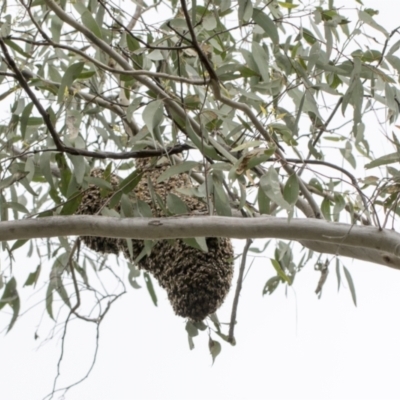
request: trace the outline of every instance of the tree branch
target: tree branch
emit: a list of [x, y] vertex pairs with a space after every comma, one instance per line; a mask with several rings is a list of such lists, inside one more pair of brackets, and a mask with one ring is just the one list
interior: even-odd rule
[[235, 346], [236, 342], [234, 335], [234, 329], [236, 322], [237, 310], [239, 301], [240, 293], [241, 292], [245, 268], [247, 259], [247, 254], [251, 245], [253, 241], [251, 239], [247, 239], [246, 243], [243, 250], [241, 264], [239, 272], [239, 275], [237, 279], [237, 283], [235, 295], [232, 307], [231, 318], [229, 327], [228, 342]]
[[75, 235], [82, 236], [95, 236], [117, 238], [148, 239], [160, 239], [206, 237], [226, 237], [243, 239], [256, 238], [273, 238], [299, 241], [303, 245], [316, 251], [338, 255], [343, 255], [384, 265], [400, 270], [400, 234], [390, 230], [380, 230], [371, 226], [360, 226], [341, 223], [333, 223], [315, 219], [298, 219], [288, 222], [287, 218], [262, 217], [254, 218], [218, 217], [212, 216], [190, 217], [176, 217], [152, 219], [142, 218], [114, 218], [99, 216], [81, 216], [62, 216], [0, 222], [0, 241], [23, 239], [44, 238]]

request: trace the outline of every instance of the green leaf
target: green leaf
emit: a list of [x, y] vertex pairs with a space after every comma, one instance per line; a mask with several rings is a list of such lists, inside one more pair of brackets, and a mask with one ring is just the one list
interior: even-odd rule
[[85, 63], [83, 62], [79, 62], [69, 66], [64, 74], [59, 87], [58, 92], [57, 99], [58, 97], [58, 103], [63, 103], [66, 92], [83, 70]]
[[252, 52], [254, 60], [262, 77], [265, 82], [269, 82], [270, 80], [269, 63], [269, 57], [267, 53], [262, 46], [258, 43], [254, 41], [253, 40], [252, 47]]
[[220, 354], [221, 350], [221, 344], [217, 341], [213, 340], [210, 336], [209, 343], [209, 347], [210, 353], [212, 357], [212, 364], [214, 364], [216, 357]]
[[350, 165], [354, 168], [356, 168], [356, 161], [354, 156], [352, 152], [352, 146], [350, 142], [351, 141], [347, 141], [345, 145], [345, 148], [341, 149], [340, 150], [341, 153], [344, 159], [349, 162]]
[[387, 30], [382, 26], [375, 22], [371, 15], [366, 12], [362, 10], [358, 10], [358, 15], [359, 19], [372, 27], [377, 30], [381, 32], [387, 37], [389, 36], [389, 34]]
[[191, 320], [186, 323], [185, 329], [190, 337], [194, 337], [198, 336], [199, 332], [198, 333], [198, 329]]
[[29, 60], [31, 57], [31, 55], [27, 53], [17, 44], [9, 39], [4, 39], [4, 43], [9, 47], [11, 48], [23, 56], [25, 60]]
[[245, 23], [249, 21], [253, 14], [253, 6], [251, 0], [239, 0], [238, 15], [239, 23], [241, 26], [244, 21]]
[[280, 184], [279, 177], [274, 167], [272, 165], [268, 170], [266, 174], [261, 177], [260, 182], [260, 186], [264, 192], [272, 201], [276, 203], [281, 207], [289, 211], [291, 208], [290, 204], [287, 203], [282, 194]]
[[340, 289], [341, 280], [340, 265], [339, 260], [340, 259], [336, 258], [336, 274], [338, 285], [338, 292]]
[[45, 152], [41, 154], [40, 161], [40, 168], [43, 175], [47, 181], [50, 185], [50, 186], [54, 191], [55, 187], [52, 173], [51, 172], [50, 161], [52, 153], [50, 152]]
[[74, 171], [73, 171], [77, 184], [80, 185], [82, 184], [86, 169], [86, 165], [84, 157], [80, 156], [77, 156], [68, 154], [68, 157], [71, 161], [74, 167]]
[[29, 242], [29, 239], [20, 239], [16, 241], [13, 245], [10, 250], [11, 252], [21, 247], [26, 243]]
[[73, 215], [80, 205], [82, 200], [83, 194], [79, 192], [75, 192], [75, 193], [71, 195], [62, 208], [60, 212], [60, 215]]
[[295, 204], [297, 201], [299, 194], [299, 183], [296, 174], [292, 174], [287, 181], [284, 188], [283, 195], [284, 199], [291, 205]]
[[275, 24], [272, 19], [259, 9], [254, 9], [253, 14], [253, 18], [256, 23], [264, 30], [268, 37], [270, 37], [274, 44], [279, 44], [279, 37], [277, 29]]
[[278, 1], [278, 3], [281, 7], [289, 9], [293, 9], [299, 6], [300, 5], [293, 4], [288, 2], [284, 2]]
[[153, 134], [155, 133], [154, 130], [159, 127], [163, 119], [163, 102], [159, 99], [148, 104], [143, 111], [142, 116], [143, 120], [149, 131]]
[[132, 203], [131, 200], [128, 195], [124, 194], [121, 197], [121, 209], [125, 218], [130, 218], [134, 217], [134, 208]]
[[6, 331], [9, 332], [12, 328], [15, 323], [17, 318], [19, 314], [20, 306], [20, 301], [18, 293], [16, 288], [18, 284], [13, 276], [7, 283], [2, 296], [0, 300], [0, 310], [7, 304], [12, 308], [13, 314], [12, 318]]
[[273, 276], [268, 280], [264, 286], [262, 293], [263, 296], [267, 294], [269, 294], [269, 295], [273, 293], [282, 281], [280, 277], [278, 276]]
[[185, 126], [186, 128], [186, 132], [190, 139], [193, 143], [197, 149], [198, 149], [203, 152], [202, 153], [208, 157], [209, 157], [214, 160], [221, 160], [221, 158], [216, 151], [215, 148], [209, 145], [206, 140], [209, 139], [206, 131], [203, 132], [204, 137], [200, 138], [193, 129], [191, 125], [190, 121], [187, 117]]
[[46, 297], [46, 309], [51, 319], [55, 320], [54, 319], [52, 308], [53, 298], [53, 286], [51, 282], [50, 282], [47, 288]]
[[354, 305], [357, 306], [357, 304], [355, 288], [351, 275], [347, 268], [344, 265], [343, 267], [344, 273], [349, 287]]
[[3, 204], [5, 205], [4, 206], [8, 208], [13, 210], [14, 211], [20, 212], [26, 214], [30, 213], [29, 212], [24, 205], [21, 204], [16, 202], [7, 202]]
[[392, 67], [396, 69], [398, 74], [400, 74], [400, 58], [394, 55], [388, 55], [384, 58], [391, 64]]
[[281, 265], [278, 261], [274, 259], [270, 259], [271, 262], [278, 275], [282, 280], [290, 285], [292, 283], [291, 280], [286, 274]]
[[102, 35], [101, 30], [96, 21], [93, 17], [91, 13], [89, 11], [85, 11], [81, 16], [81, 19], [84, 26], [85, 26], [93, 33], [99, 38], [102, 38]]
[[85, 6], [82, 1], [76, 1], [72, 3], [81, 16], [81, 20], [83, 25], [87, 28], [94, 34], [98, 37], [102, 39], [102, 35], [101, 30], [98, 24], [92, 14]]
[[217, 215], [222, 216], [232, 216], [232, 211], [230, 205], [229, 199], [222, 185], [218, 179], [213, 178], [214, 200], [215, 210], [216, 208]]
[[194, 161], [186, 161], [179, 164], [168, 167], [157, 179], [157, 183], [163, 182], [164, 181], [175, 175], [189, 171], [199, 166], [199, 163]]
[[400, 160], [400, 153], [395, 152], [397, 153], [393, 153], [385, 155], [376, 159], [365, 165], [365, 169], [369, 169], [380, 166], [394, 163], [398, 163]]
[[140, 181], [143, 175], [143, 173], [136, 170], [135, 170], [127, 177], [120, 182], [119, 186], [119, 190], [120, 190], [125, 194], [131, 193]]
[[335, 205], [334, 203], [333, 214], [333, 220], [336, 222], [338, 222], [340, 218], [340, 212], [344, 209], [346, 204], [344, 198], [341, 194], [337, 193], [335, 193], [334, 197]]
[[33, 107], [34, 104], [31, 101], [25, 108], [21, 115], [20, 122], [21, 135], [23, 140], [25, 140], [26, 133], [26, 129], [28, 125], [29, 118], [31, 114]]
[[321, 205], [321, 211], [324, 217], [327, 221], [331, 221], [331, 215], [330, 204], [330, 200], [326, 197], [325, 197], [322, 202]]
[[203, 237], [197, 237], [193, 238], [185, 238], [181, 239], [184, 243], [191, 247], [196, 248], [194, 249], [200, 250], [204, 252], [208, 252], [208, 247], [206, 241], [207, 240]]
[[153, 216], [152, 211], [150, 207], [147, 203], [143, 201], [138, 199], [134, 205], [134, 215], [135, 217], [146, 218], [152, 218]]
[[153, 285], [151, 277], [146, 271], [144, 274], [144, 278], [146, 285], [148, 291], [152, 300], [154, 305], [157, 306], [157, 298]]
[[173, 215], [177, 215], [188, 214], [188, 209], [186, 203], [180, 198], [176, 195], [171, 193], [169, 193], [167, 197], [167, 207], [168, 209]]
[[37, 282], [40, 275], [41, 269], [41, 265], [39, 264], [34, 272], [30, 273], [26, 281], [23, 286], [29, 286], [33, 285], [35, 287]]

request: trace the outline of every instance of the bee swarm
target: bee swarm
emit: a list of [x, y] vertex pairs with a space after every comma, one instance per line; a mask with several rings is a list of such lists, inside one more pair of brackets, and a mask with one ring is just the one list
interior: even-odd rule
[[[207, 237], [206, 241], [208, 253], [190, 246], [182, 240], [160, 240], [154, 243], [150, 253], [141, 258], [137, 263], [139, 268], [151, 273], [166, 291], [171, 304], [176, 314], [194, 321], [200, 321], [216, 311], [220, 307], [229, 291], [233, 274], [233, 262], [234, 254], [230, 239]], [[183, 195], [176, 190], [180, 188], [191, 188], [192, 184], [189, 175], [185, 173], [175, 175], [162, 182], [157, 182], [158, 177], [171, 165], [167, 162], [157, 165], [151, 165], [151, 159], [138, 159], [136, 165], [138, 170], [142, 170], [143, 176], [131, 195], [132, 200], [136, 199], [141, 200], [148, 204], [154, 216], [163, 217], [165, 213], [159, 203], [155, 201], [149, 189], [149, 183], [155, 192], [162, 200], [165, 205], [168, 193], [178, 195], [186, 204], [190, 215], [196, 212], [207, 212], [207, 206], [197, 198]], [[83, 241], [90, 248], [98, 252], [118, 254], [120, 249], [127, 259], [133, 263], [145, 247], [144, 241], [132, 239], [132, 254], [129, 250], [127, 239], [117, 239], [93, 237], [84, 237]], [[99, 188], [91, 184], [83, 197], [77, 214], [96, 214], [107, 201], [112, 194], [106, 198], [101, 198]], [[113, 188], [117, 188], [119, 179], [113, 174], [110, 179]], [[102, 170], [96, 169], [90, 175], [98, 177]]]

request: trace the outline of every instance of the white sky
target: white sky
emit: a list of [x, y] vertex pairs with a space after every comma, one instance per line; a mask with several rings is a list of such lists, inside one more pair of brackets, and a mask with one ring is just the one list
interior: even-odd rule
[[[257, 258], [245, 282], [239, 306], [236, 333], [237, 344], [234, 348], [222, 341], [223, 350], [212, 367], [208, 348], [208, 336], [202, 332], [195, 340], [196, 349], [189, 351], [184, 320], [174, 315], [163, 291], [157, 287], [160, 306], [154, 307], [146, 290], [135, 291], [128, 286], [128, 293], [115, 304], [101, 326], [99, 355], [95, 367], [88, 379], [67, 393], [66, 400], [185, 399], [393, 399], [400, 399], [399, 373], [400, 369], [400, 318], [398, 308], [400, 301], [400, 272], [372, 264], [342, 259], [351, 272], [357, 291], [358, 308], [353, 306], [349, 290], [342, 286], [338, 295], [335, 274], [333, 269], [324, 288], [322, 299], [318, 300], [314, 292], [320, 275], [314, 271], [311, 264], [296, 277], [296, 283], [286, 296], [282, 288], [271, 296], [261, 297], [262, 288], [267, 279], [274, 274], [268, 258]], [[42, 302], [36, 309], [18, 320], [12, 331], [0, 339], [0, 395], [2, 399], [26, 400], [43, 398], [51, 389], [60, 350], [60, 334], [39, 348], [51, 325], [45, 323], [39, 331], [40, 339], [34, 342], [34, 335], [44, 306]], [[70, 384], [84, 375], [92, 361], [95, 339], [95, 327], [83, 322], [72, 322], [68, 328], [65, 355], [61, 370], [60, 385]], [[398, 0], [362, 0], [366, 6], [381, 9], [377, 20], [390, 31], [398, 25]], [[36, 268], [35, 262], [21, 255], [13, 267], [18, 270], [20, 292], [34, 293], [31, 288], [22, 290], [22, 283], [28, 274]], [[233, 291], [218, 314], [221, 321], [229, 320]], [[336, 1], [335, 5], [356, 6], [356, 1]], [[235, 241], [236, 253], [241, 253], [244, 241]], [[30, 300], [33, 304], [45, 297], [41, 292]], [[111, 257], [109, 266], [119, 268], [114, 261]]]

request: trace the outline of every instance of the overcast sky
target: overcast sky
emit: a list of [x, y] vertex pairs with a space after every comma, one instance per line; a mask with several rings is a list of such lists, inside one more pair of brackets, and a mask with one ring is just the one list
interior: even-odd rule
[[[245, 282], [239, 306], [236, 333], [237, 344], [234, 348], [224, 342], [222, 351], [213, 366], [208, 350], [208, 336], [204, 333], [195, 339], [195, 350], [189, 351], [184, 320], [174, 315], [163, 291], [157, 287], [159, 306], [154, 307], [146, 290], [134, 290], [128, 286], [128, 292], [114, 305], [101, 326], [99, 354], [94, 368], [89, 378], [66, 394], [66, 400], [157, 399], [320, 399], [399, 399], [400, 347], [400, 272], [385, 267], [343, 258], [343, 262], [350, 271], [356, 286], [358, 306], [354, 308], [348, 288], [343, 286], [338, 294], [336, 279], [332, 270], [321, 297], [319, 301], [314, 292], [319, 276], [310, 263], [296, 278], [296, 284], [286, 292], [281, 288], [271, 296], [262, 297], [261, 292], [265, 281], [275, 273], [267, 256], [256, 258]], [[53, 339], [44, 342], [51, 326], [44, 310], [38, 340], [33, 340], [44, 306], [41, 302], [36, 308], [19, 319], [11, 332], [0, 337], [0, 395], [2, 399], [13, 400], [40, 399], [51, 390], [60, 352], [60, 332], [56, 332]], [[96, 334], [94, 325], [78, 321], [69, 325], [59, 386], [68, 385], [85, 375], [92, 361]], [[18, 276], [20, 293], [31, 305], [44, 299], [44, 291], [22, 290], [22, 283], [36, 267], [35, 261], [24, 257], [23, 251], [14, 266]], [[381, 10], [377, 20], [390, 31], [398, 25], [398, 0], [363, 0], [364, 5]], [[233, 290], [218, 314], [221, 321], [228, 321], [230, 314]], [[335, 5], [357, 6], [356, 1], [336, 1]], [[117, 265], [112, 256], [107, 264], [118, 270], [126, 267]], [[245, 242], [235, 241], [236, 252], [240, 254]], [[4, 325], [9, 315], [1, 315], [0, 322]]]

